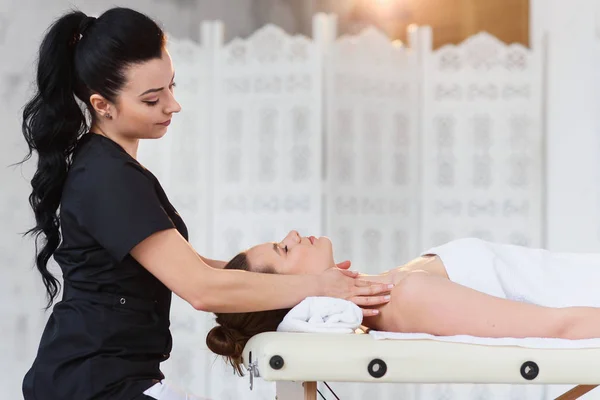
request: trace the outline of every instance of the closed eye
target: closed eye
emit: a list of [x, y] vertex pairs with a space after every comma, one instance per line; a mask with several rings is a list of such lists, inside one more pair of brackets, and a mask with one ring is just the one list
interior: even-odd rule
[[282, 247], [281, 246], [280, 244], [273, 242], [272, 244], [272, 248], [274, 252], [278, 254], [280, 256], [282, 256], [281, 251], [282, 248], [285, 252], [286, 253], [288, 253], [288, 246], [286, 245]]

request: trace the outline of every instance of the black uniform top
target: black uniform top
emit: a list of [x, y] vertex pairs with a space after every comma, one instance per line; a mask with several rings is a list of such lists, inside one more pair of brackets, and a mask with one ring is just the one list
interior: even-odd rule
[[80, 140], [64, 187], [60, 212], [62, 241], [54, 256], [62, 270], [64, 281], [63, 299], [56, 304], [44, 330], [36, 359], [23, 380], [24, 400], [79, 400], [94, 399], [129, 400], [140, 394], [157, 380], [164, 379], [158, 364], [168, 358], [172, 345], [169, 327], [171, 291], [130, 256], [129, 250], [155, 232], [175, 227], [188, 240], [187, 229], [183, 221], [168, 200], [158, 180], [115, 142], [98, 134], [88, 133]]

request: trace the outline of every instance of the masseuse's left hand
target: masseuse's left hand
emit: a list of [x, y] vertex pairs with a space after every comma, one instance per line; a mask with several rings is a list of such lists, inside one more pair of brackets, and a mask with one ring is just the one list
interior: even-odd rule
[[[390, 301], [389, 292], [383, 293], [379, 296], [357, 296], [351, 299], [350, 300], [362, 308], [364, 318], [365, 317], [370, 317], [378, 314], [378, 310], [369, 308], [376, 306], [385, 304]], [[367, 286], [373, 283], [381, 283], [388, 284], [392, 283], [389, 278], [382, 279], [377, 276], [365, 276], [356, 271], [352, 271], [348, 270], [351, 265], [350, 261], [347, 260], [340, 263], [336, 263], [336, 267], [343, 273], [346, 275], [357, 279], [357, 286]]]

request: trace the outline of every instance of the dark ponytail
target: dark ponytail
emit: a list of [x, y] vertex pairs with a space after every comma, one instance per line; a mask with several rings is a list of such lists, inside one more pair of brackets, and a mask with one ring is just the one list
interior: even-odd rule
[[[36, 225], [26, 233], [35, 235], [36, 265], [41, 274], [48, 298], [47, 309], [51, 306], [59, 291], [60, 283], [47, 269], [47, 263], [61, 242], [59, 217], [57, 211], [60, 205], [62, 192], [73, 154], [79, 139], [89, 128], [84, 112], [87, 107], [91, 119], [96, 118], [89, 100], [92, 93], [98, 93], [110, 102], [114, 102], [126, 81], [124, 69], [130, 65], [161, 57], [165, 41], [164, 33], [153, 20], [142, 14], [126, 8], [112, 8], [96, 19], [78, 11], [68, 13], [53, 23], [40, 45], [37, 69], [37, 92], [24, 108], [22, 132], [30, 150], [23, 161], [29, 160], [34, 150], [38, 154], [37, 169], [31, 181], [32, 191], [29, 197], [29, 202], [34, 212]], [[81, 108], [76, 97], [86, 106]], [[40, 237], [45, 236], [40, 249]]]
[[[47, 263], [60, 243], [59, 220], [56, 212], [60, 203], [62, 189], [68, 170], [69, 157], [79, 137], [86, 127], [85, 117], [73, 94], [73, 54], [80, 25], [87, 19], [85, 14], [77, 12], [65, 16], [57, 21], [50, 29], [40, 46], [37, 73], [37, 83], [38, 91], [24, 108], [22, 130], [29, 149], [26, 159], [30, 159], [33, 149], [38, 153], [37, 169], [31, 181], [32, 191], [29, 197], [29, 202], [35, 214], [36, 226], [26, 232], [35, 234], [36, 264], [41, 274], [48, 296], [48, 303], [46, 308], [50, 307], [59, 290], [59, 281], [47, 270]], [[38, 238], [43, 232], [47, 241], [38, 250]]]

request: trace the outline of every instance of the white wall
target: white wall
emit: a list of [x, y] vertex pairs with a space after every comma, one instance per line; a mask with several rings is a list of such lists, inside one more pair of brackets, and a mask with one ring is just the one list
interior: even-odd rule
[[547, 92], [546, 103], [547, 159], [547, 247], [556, 251], [600, 251], [600, 162], [597, 157], [600, 146], [600, 116], [600, 40], [598, 34], [598, 14], [600, 2], [593, 0], [531, 0], [531, 25], [532, 47], [547, 47]]
[[[600, 252], [600, 160], [598, 156], [600, 148], [600, 48], [599, 21], [600, 2], [596, 0], [530, 0], [530, 27], [532, 48], [547, 47], [546, 96], [546, 143], [547, 147], [546, 174], [547, 199], [546, 212], [547, 225], [546, 248], [556, 251]], [[548, 398], [559, 395], [566, 386], [548, 387]], [[600, 399], [600, 394], [592, 390], [584, 399]]]

